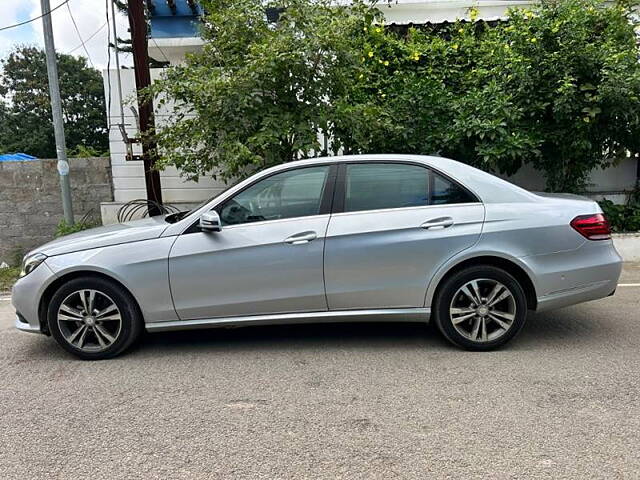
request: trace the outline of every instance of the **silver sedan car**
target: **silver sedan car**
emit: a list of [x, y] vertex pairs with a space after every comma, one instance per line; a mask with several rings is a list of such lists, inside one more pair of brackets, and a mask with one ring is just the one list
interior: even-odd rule
[[99, 228], [61, 238], [34, 250], [25, 257], [22, 275], [11, 292], [18, 330], [52, 335], [63, 348], [84, 359], [102, 359], [120, 354], [134, 343], [144, 329], [150, 332], [211, 327], [311, 322], [371, 321], [426, 322], [432, 319], [446, 339], [466, 349], [486, 350], [498, 347], [514, 337], [524, 324], [528, 310], [547, 310], [613, 295], [621, 270], [621, 260], [612, 243], [608, 224], [597, 203], [586, 198], [562, 194], [534, 194], [475, 168], [446, 158], [403, 155], [366, 155], [314, 159], [284, 164], [256, 174], [191, 211]]

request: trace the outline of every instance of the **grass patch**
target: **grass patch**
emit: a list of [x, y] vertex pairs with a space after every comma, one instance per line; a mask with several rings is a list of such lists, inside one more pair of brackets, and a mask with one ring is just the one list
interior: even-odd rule
[[84, 217], [81, 221], [76, 222], [72, 225], [68, 225], [64, 219], [60, 221], [56, 229], [55, 233], [55, 237], [59, 237], [89, 229], [99, 226], [99, 222], [92, 221]]
[[0, 268], [0, 292], [10, 290], [12, 286], [18, 278], [20, 271], [19, 267]]

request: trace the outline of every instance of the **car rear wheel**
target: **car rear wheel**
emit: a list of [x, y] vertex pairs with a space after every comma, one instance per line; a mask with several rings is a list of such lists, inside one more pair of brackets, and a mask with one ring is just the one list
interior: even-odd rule
[[527, 304], [525, 294], [519, 282], [507, 272], [499, 268], [491, 266], [473, 266], [461, 270], [444, 281], [437, 293], [434, 305], [435, 323], [444, 336], [454, 344], [470, 350], [489, 350], [505, 344], [519, 332], [525, 323], [527, 311]]
[[81, 277], [72, 280], [59, 288], [53, 296], [48, 309], [48, 320], [51, 334], [64, 349], [83, 359], [92, 360], [111, 358], [121, 353], [137, 340], [142, 330], [142, 320], [134, 300], [128, 292], [116, 283], [98, 277]]

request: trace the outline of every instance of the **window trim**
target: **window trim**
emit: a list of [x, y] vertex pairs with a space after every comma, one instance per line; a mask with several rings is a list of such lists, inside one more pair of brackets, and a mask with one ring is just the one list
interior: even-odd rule
[[[404, 160], [366, 160], [345, 161], [341, 161], [338, 166], [337, 178], [335, 182], [335, 188], [332, 214], [354, 214], [368, 212], [376, 212], [392, 210], [401, 210], [421, 208], [471, 205], [482, 203], [478, 196], [468, 188], [445, 173], [437, 169], [419, 162], [415, 162]], [[416, 206], [402, 207], [394, 207], [364, 210], [351, 211], [349, 212], [345, 211], [346, 193], [346, 180], [347, 164], [397, 164], [422, 167], [429, 172], [429, 204]], [[438, 174], [460, 188], [470, 196], [475, 201], [460, 203], [451, 203], [432, 205], [433, 183], [435, 179], [434, 174]]]
[[464, 206], [477, 206], [483, 204], [480, 202], [468, 202], [464, 203], [458, 203], [442, 204], [428, 205], [404, 207], [397, 207], [377, 209], [366, 210], [334, 212], [331, 216], [341, 217], [345, 216], [363, 214], [363, 213], [370, 214], [388, 212], [399, 211], [404, 212], [412, 210], [422, 210], [438, 208], [450, 208]]
[[329, 219], [331, 215], [328, 213], [322, 214], [303, 216], [283, 218], [268, 220], [264, 220], [253, 222], [243, 223], [228, 225], [223, 225], [222, 228], [224, 230], [231, 230], [241, 228], [245, 228], [251, 226], [259, 226], [269, 224], [273, 224], [281, 222], [285, 222], [293, 220], [310, 219], [318, 219], [325, 218]]
[[[260, 224], [304, 218], [318, 217], [324, 215], [330, 215], [332, 209], [338, 166], [337, 162], [311, 165], [300, 165], [277, 171], [259, 178], [239, 190], [232, 195], [224, 199], [209, 211], [214, 210], [220, 215], [223, 206], [228, 202], [244, 191], [262, 181], [280, 174], [297, 170], [324, 167], [330, 167], [323, 186], [322, 197], [320, 204], [320, 210], [318, 214], [304, 216], [274, 219], [270, 220], [263, 220], [256, 222], [250, 222], [224, 226], [222, 228], [229, 228]], [[182, 233], [184, 234], [200, 232], [198, 226], [199, 222], [199, 218]]]

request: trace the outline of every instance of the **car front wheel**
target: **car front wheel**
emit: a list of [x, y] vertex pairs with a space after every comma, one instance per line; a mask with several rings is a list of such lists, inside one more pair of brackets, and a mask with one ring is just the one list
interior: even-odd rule
[[134, 300], [128, 292], [116, 283], [98, 277], [80, 277], [67, 282], [56, 291], [51, 300], [48, 310], [48, 320], [51, 334], [64, 349], [83, 359], [92, 360], [111, 358], [119, 354], [129, 347], [139, 336], [142, 330], [142, 320]]
[[489, 350], [505, 344], [519, 332], [525, 323], [527, 311], [527, 304], [525, 294], [519, 282], [507, 272], [499, 268], [491, 266], [474, 266], [463, 269], [445, 280], [437, 293], [434, 305], [435, 323], [444, 336], [454, 344], [470, 350]]

